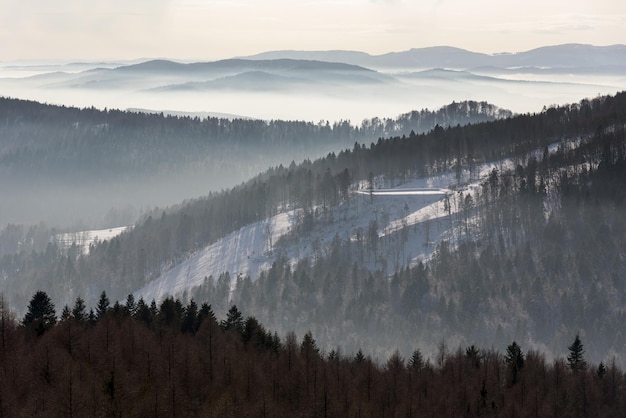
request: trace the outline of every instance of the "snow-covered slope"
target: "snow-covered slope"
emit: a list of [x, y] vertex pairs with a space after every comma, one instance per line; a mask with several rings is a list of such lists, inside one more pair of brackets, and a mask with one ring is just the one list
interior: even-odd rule
[[[358, 263], [374, 270], [381, 270], [389, 274], [404, 266], [410, 266], [429, 259], [441, 239], [447, 239], [453, 244], [464, 238], [456, 215], [461, 209], [462, 194], [474, 191], [495, 167], [501, 173], [515, 168], [516, 161], [508, 159], [479, 165], [471, 179], [468, 171], [463, 171], [459, 180], [453, 171], [426, 178], [418, 179], [393, 187], [382, 179], [377, 179], [377, 187], [370, 193], [365, 182], [352, 185], [351, 198], [337, 206], [327, 208], [317, 207], [314, 230], [307, 234], [297, 232], [296, 227], [304, 213], [300, 210], [287, 210], [268, 219], [245, 226], [192, 255], [186, 260], [135, 292], [135, 297], [158, 301], [169, 295], [178, 296], [199, 286], [208, 278], [216, 279], [222, 274], [228, 272], [231, 278], [231, 287], [236, 285], [237, 276], [248, 276], [254, 281], [280, 257], [286, 257], [293, 265], [305, 257], [312, 260], [329, 254], [333, 240], [356, 242], [367, 234], [373, 223], [377, 225], [376, 233], [382, 244], [376, 251], [366, 253]], [[533, 156], [540, 158], [542, 152], [536, 151]], [[556, 144], [548, 148], [552, 151], [558, 149]]]
[[[227, 272], [231, 275], [233, 287], [238, 276], [248, 276], [255, 281], [261, 272], [268, 269], [279, 256], [287, 257], [292, 264], [305, 257], [312, 259], [327, 254], [333, 239], [355, 241], [366, 233], [372, 221], [377, 221], [379, 238], [384, 238], [392, 235], [404, 226], [418, 225], [435, 221], [448, 215], [444, 211], [442, 199], [452, 191], [441, 187], [451, 183], [453, 176], [446, 175], [414, 181], [393, 189], [375, 190], [370, 197], [363, 184], [354, 186], [350, 200], [336, 207], [329, 208], [325, 211], [319, 208], [314, 231], [305, 236], [293, 232], [302, 214], [301, 210], [290, 210], [276, 215], [269, 219], [245, 226], [203, 249], [136, 292], [135, 296], [150, 300], [160, 300], [168, 295], [180, 295], [185, 291], [201, 285], [206, 278], [211, 277], [215, 279], [221, 274]], [[424, 246], [425, 230], [416, 227], [402, 253], [402, 264], [411, 264], [429, 255], [433, 251], [433, 246]], [[431, 241], [447, 229], [442, 221], [432, 226], [428, 232]], [[373, 269], [381, 268], [380, 257], [369, 257], [363, 261]]]

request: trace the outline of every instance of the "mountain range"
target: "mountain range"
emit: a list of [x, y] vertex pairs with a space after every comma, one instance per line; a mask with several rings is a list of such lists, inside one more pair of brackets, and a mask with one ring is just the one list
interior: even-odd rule
[[257, 119], [357, 121], [374, 116], [393, 117], [408, 109], [437, 108], [453, 101], [473, 100], [490, 102], [519, 113], [538, 111], [550, 100], [549, 104], [569, 102], [601, 94], [613, 94], [626, 86], [626, 45], [616, 45], [603, 47], [575, 44], [539, 48], [521, 53], [483, 54], [450, 47], [423, 48], [377, 55], [353, 51], [276, 51], [245, 57], [206, 62], [179, 62], [163, 59], [126, 63], [80, 63], [60, 65], [6, 65], [0, 68], [0, 95], [82, 107], [113, 108], [139, 108], [160, 111], [167, 109], [197, 114], [201, 112], [241, 115]]
[[286, 58], [346, 63], [370, 68], [383, 69], [448, 68], [469, 70], [482, 67], [515, 68], [524, 67], [532, 67], [548, 69], [565, 68], [573, 69], [580, 68], [595, 69], [605, 67], [613, 67], [615, 71], [623, 73], [626, 66], [626, 45], [616, 45], [601, 47], [582, 44], [564, 44], [566, 45], [548, 46], [517, 53], [484, 54], [447, 46], [411, 49], [407, 51], [386, 53], [379, 55], [371, 55], [366, 53], [353, 51], [271, 51], [245, 57], [247, 59], [282, 59]]

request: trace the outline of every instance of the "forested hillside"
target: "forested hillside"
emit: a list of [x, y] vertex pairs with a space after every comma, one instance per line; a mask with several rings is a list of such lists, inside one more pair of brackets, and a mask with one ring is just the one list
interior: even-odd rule
[[425, 358], [418, 345], [405, 358], [397, 351], [385, 358], [373, 359], [360, 351], [320, 350], [313, 333], [308, 332], [298, 336], [292, 332], [282, 338], [268, 330], [254, 317], [246, 316], [234, 305], [220, 321], [208, 304], [185, 303], [169, 298], [150, 306], [129, 298], [125, 304], [111, 304], [103, 292], [95, 309], [88, 309], [79, 297], [71, 309], [65, 306], [59, 321], [54, 320], [56, 310], [44, 292], [38, 292], [31, 298], [21, 326], [0, 299], [0, 416], [92, 417], [105, 416], [255, 416], [264, 417], [323, 416], [393, 417], [430, 416], [446, 417], [465, 416], [618, 417], [626, 410], [625, 375], [615, 362], [593, 363], [585, 358], [585, 339], [571, 335], [566, 355], [551, 362], [540, 352], [511, 341], [489, 348], [471, 345], [451, 349], [442, 342], [434, 358]]
[[64, 226], [75, 226], [81, 221], [89, 226], [110, 227], [133, 222], [141, 209], [174, 204], [188, 198], [203, 196], [210, 192], [234, 186], [273, 166], [316, 157], [351, 146], [356, 142], [370, 143], [383, 136], [425, 132], [436, 126], [462, 125], [509, 116], [509, 112], [483, 102], [453, 103], [437, 111], [422, 110], [400, 116], [396, 119], [371, 119], [356, 127], [348, 121], [328, 122], [235, 119], [179, 117], [129, 111], [68, 108], [0, 97], [0, 193], [13, 198], [0, 201], [0, 224], [15, 223], [35, 224], [41, 221]]
[[[235, 230], [286, 210], [298, 211], [299, 222], [284, 238], [304, 236], [328, 223], [342, 223], [342, 219], [331, 216], [333, 207], [352, 204], [359, 184], [371, 189], [377, 181], [395, 185], [440, 173], [452, 173], [455, 188], [436, 223], [452, 232], [424, 245], [437, 249], [422, 263], [394, 263], [388, 256], [423, 224], [406, 225], [383, 235], [381, 224], [353, 237], [338, 236], [312, 257], [294, 262], [282, 256], [277, 242], [275, 264], [259, 277], [237, 277], [237, 272], [224, 272], [218, 277], [207, 277], [202, 286], [186, 289], [182, 302], [209, 302], [219, 315], [235, 303], [277, 332], [312, 330], [322, 348], [328, 351], [338, 346], [347, 352], [365, 351], [386, 359], [396, 348], [406, 357], [416, 345], [433, 356], [442, 340], [450, 346], [501, 346], [511, 340], [546, 353], [549, 358], [561, 356], [574, 334], [583, 336], [590, 361], [624, 360], [626, 288], [624, 185], [626, 178], [626, 93], [565, 106], [550, 108], [536, 115], [525, 115], [463, 127], [436, 127], [427, 133], [381, 139], [370, 146], [355, 144], [351, 149], [297, 165], [276, 167], [237, 187], [147, 215], [128, 233], [93, 246], [86, 256], [51, 243], [44, 249], [7, 252], [0, 261], [4, 294], [21, 307], [36, 290], [45, 289], [57, 304], [66, 304], [79, 295], [92, 305], [103, 288], [115, 300], [122, 300], [193, 254]], [[479, 168], [490, 161], [495, 167], [483, 178]], [[37, 230], [21, 231], [34, 237]], [[374, 268], [366, 259], [377, 260]]]

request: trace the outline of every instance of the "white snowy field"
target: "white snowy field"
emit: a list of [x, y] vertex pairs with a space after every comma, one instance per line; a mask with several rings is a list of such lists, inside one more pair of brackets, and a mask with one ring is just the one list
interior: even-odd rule
[[99, 241], [110, 240], [132, 227], [126, 226], [97, 230], [90, 230], [58, 234], [53, 237], [53, 239], [61, 248], [68, 249], [74, 244], [79, 248], [83, 254], [87, 254], [89, 251], [89, 246]]

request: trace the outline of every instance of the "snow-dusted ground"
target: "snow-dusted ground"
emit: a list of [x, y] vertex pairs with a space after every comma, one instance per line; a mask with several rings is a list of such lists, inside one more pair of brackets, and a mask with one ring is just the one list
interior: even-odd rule
[[[136, 292], [134, 296], [158, 301], [168, 295], [180, 296], [184, 291], [201, 285], [207, 277], [217, 278], [221, 273], [230, 272], [233, 287], [238, 276], [248, 276], [255, 281], [262, 271], [269, 269], [279, 255], [287, 257], [292, 264], [305, 257], [312, 259], [327, 254], [333, 239], [356, 241], [358, 235], [365, 236], [371, 221], [377, 221], [379, 238], [384, 239], [404, 227], [427, 223], [431, 242], [445, 231], [445, 225], [441, 222], [433, 222], [448, 215], [444, 211], [442, 200], [450, 191], [441, 187], [454, 179], [454, 175], [441, 175], [425, 179], [416, 180], [394, 189], [377, 190], [369, 197], [369, 191], [355, 190], [349, 201], [320, 214], [317, 219], [315, 230], [305, 236], [290, 233], [295, 227], [301, 214], [300, 210], [292, 210], [276, 215], [269, 219], [248, 225], [199, 251], [183, 262]], [[425, 228], [414, 228], [402, 251], [402, 264], [413, 264], [412, 260], [420, 260], [432, 252], [434, 246], [424, 246]], [[380, 260], [384, 254], [365, 256], [365, 264], [374, 269], [381, 268]]]
[[[378, 225], [378, 235], [382, 243], [377, 253], [366, 252], [360, 264], [375, 270], [381, 269], [389, 274], [403, 266], [412, 266], [431, 257], [438, 243], [444, 238], [456, 243], [462, 234], [454, 215], [460, 210], [460, 193], [473, 192], [495, 167], [501, 174], [516, 167], [516, 160], [506, 159], [483, 164], [476, 168], [474, 179], [465, 170], [457, 181], [455, 172], [451, 171], [426, 178], [415, 179], [396, 187], [379, 187], [370, 193], [364, 181], [354, 186], [349, 201], [325, 210], [319, 209], [314, 231], [306, 235], [292, 233], [302, 214], [298, 209], [277, 214], [271, 218], [245, 226], [190, 256], [187, 260], [168, 271], [135, 293], [136, 298], [142, 297], [146, 300], [160, 300], [168, 295], [179, 296], [185, 291], [201, 285], [207, 277], [216, 278], [227, 271], [231, 276], [231, 286], [235, 286], [237, 276], [248, 276], [255, 281], [262, 271], [269, 269], [279, 255], [288, 258], [292, 264], [305, 257], [312, 259], [328, 254], [334, 239], [355, 242], [361, 237], [365, 237], [372, 222], [376, 221]], [[549, 152], [554, 152], [561, 146], [576, 146], [579, 142], [574, 140], [555, 144], [549, 147]], [[531, 155], [541, 158], [543, 152], [539, 150]], [[403, 228], [407, 232], [402, 239], [399, 233]], [[447, 195], [449, 208], [443, 203]]]
[[55, 235], [53, 239], [62, 248], [68, 249], [74, 244], [81, 248], [81, 251], [86, 255], [89, 251], [89, 246], [97, 241], [109, 240], [119, 235], [131, 227], [125, 226], [112, 228], [99, 230], [91, 230], [68, 233], [60, 234]]
[[267, 220], [245, 226], [201, 250], [185, 261], [172, 269], [137, 292], [136, 296], [142, 296], [147, 300], [155, 299], [159, 300], [168, 295], [179, 295], [185, 290], [201, 285], [205, 277], [218, 277], [221, 273], [228, 272], [235, 278], [239, 275], [248, 275], [252, 278], [256, 278], [261, 271], [269, 268], [275, 258], [270, 247], [270, 232], [273, 241], [286, 234], [294, 222], [295, 211], [289, 211], [275, 216]]

